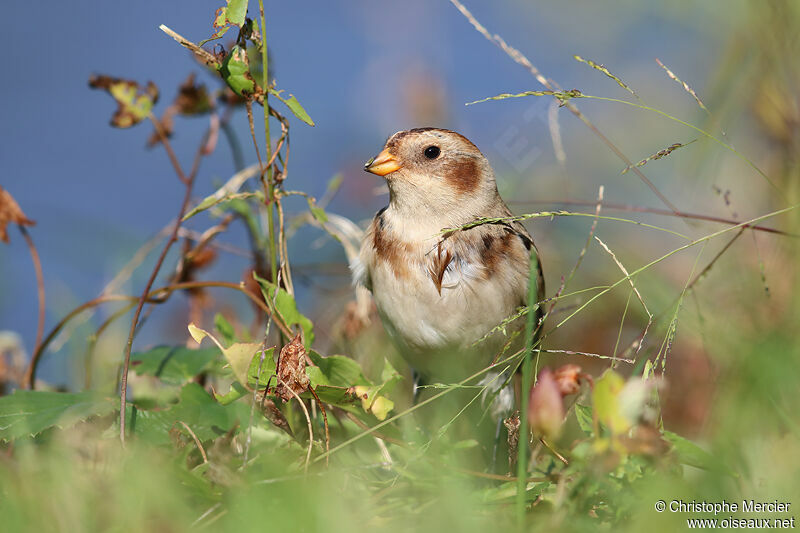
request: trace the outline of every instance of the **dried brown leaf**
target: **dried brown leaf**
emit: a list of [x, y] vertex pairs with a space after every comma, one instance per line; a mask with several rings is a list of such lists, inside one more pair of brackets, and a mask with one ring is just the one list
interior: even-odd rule
[[128, 128], [140, 122], [149, 116], [153, 107], [158, 100], [159, 91], [156, 85], [151, 81], [143, 88], [135, 81], [112, 77], [104, 75], [91, 75], [88, 83], [91, 88], [105, 90], [114, 98], [118, 105], [117, 109], [111, 119], [111, 126], [122, 128]]
[[275, 389], [275, 394], [286, 401], [290, 400], [294, 395], [288, 390], [290, 389], [298, 395], [308, 390], [310, 380], [305, 370], [306, 364], [306, 350], [301, 341], [301, 333], [298, 333], [293, 340], [284, 346], [281, 351], [277, 365], [277, 375], [279, 380], [278, 385]]
[[17, 203], [9, 192], [0, 187], [0, 240], [7, 244], [10, 242], [7, 231], [7, 224], [12, 223], [22, 226], [32, 226], [36, 223], [26, 217]]
[[576, 364], [565, 364], [555, 370], [553, 375], [561, 395], [565, 396], [579, 392], [580, 388], [580, 381], [583, 375], [581, 367]]

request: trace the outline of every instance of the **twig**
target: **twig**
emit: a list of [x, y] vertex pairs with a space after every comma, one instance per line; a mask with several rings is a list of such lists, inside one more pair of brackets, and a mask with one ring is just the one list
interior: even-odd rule
[[[42, 340], [44, 331], [45, 311], [45, 289], [42, 268], [40, 258], [37, 250], [30, 235], [24, 226], [20, 224], [18, 227], [24, 238], [28, 246], [34, 267], [35, 271], [37, 285], [38, 305], [37, 332], [34, 348], [34, 352], [39, 351], [42, 344]], [[30, 364], [25, 372], [23, 386], [28, 389], [34, 389], [34, 379]]]
[[[740, 221], [707, 215], [689, 213], [681, 211], [675, 212], [654, 208], [642, 207], [625, 204], [603, 203], [605, 209], [633, 212], [649, 213], [659, 215], [670, 216], [714, 222], [732, 225], [741, 225]], [[533, 205], [547, 205], [554, 204], [565, 205], [588, 206], [595, 205], [597, 202], [583, 201], [555, 200], [539, 200], [535, 201], [522, 201], [518, 202], [512, 201], [507, 202], [512, 205], [516, 204]], [[800, 234], [794, 234], [771, 228], [751, 224], [747, 224], [742, 227], [754, 230], [759, 231], [797, 238], [800, 238]]]
[[191, 51], [206, 63], [206, 65], [216, 69], [219, 65], [219, 63], [214, 55], [193, 43], [168, 27], [162, 24], [158, 28], [171, 37], [180, 44]]

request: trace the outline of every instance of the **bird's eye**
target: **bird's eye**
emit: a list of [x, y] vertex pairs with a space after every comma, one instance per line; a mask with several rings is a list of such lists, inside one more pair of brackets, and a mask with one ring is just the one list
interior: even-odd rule
[[434, 159], [438, 157], [440, 154], [440, 148], [436, 146], [429, 146], [424, 150], [424, 154], [426, 158], [430, 159]]

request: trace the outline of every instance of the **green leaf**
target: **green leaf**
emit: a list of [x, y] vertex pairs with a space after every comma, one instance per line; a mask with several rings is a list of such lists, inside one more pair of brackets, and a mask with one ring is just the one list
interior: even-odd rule
[[[254, 273], [253, 276], [260, 285], [266, 301], [272, 309], [274, 301], [274, 309], [280, 317], [282, 321], [286, 326], [299, 325], [302, 329], [304, 333], [304, 345], [311, 346], [314, 340], [313, 323], [298, 311], [294, 298], [284, 290], [278, 288], [272, 283], [262, 278]], [[276, 288], [278, 292], [276, 297], [275, 293]]]
[[27, 391], [17, 390], [14, 394], [0, 398], [0, 440], [6, 441], [29, 435], [33, 436], [48, 428], [55, 426], [62, 428], [69, 427], [92, 416], [100, 416], [109, 414], [118, 408], [118, 399], [104, 396], [95, 392], [66, 393], [43, 391]]
[[248, 0], [227, 0], [227, 7], [223, 8], [225, 11], [225, 17], [228, 23], [233, 24], [240, 27], [244, 25], [247, 12]]
[[247, 372], [251, 362], [262, 347], [262, 343], [235, 343], [226, 348], [212, 335], [207, 331], [197, 327], [193, 324], [189, 324], [188, 328], [191, 335], [194, 340], [200, 344], [206, 336], [211, 339], [223, 353], [223, 354], [230, 365], [234, 375], [239, 382], [245, 385], [247, 384]]
[[308, 368], [307, 371], [311, 380], [312, 385], [331, 385], [341, 387], [350, 387], [358, 385], [372, 385], [364, 376], [361, 368], [355, 360], [344, 356], [336, 355], [324, 357], [311, 349], [308, 354], [313, 363], [318, 366]]
[[239, 46], [234, 46], [224, 60], [220, 68], [220, 74], [233, 91], [237, 94], [245, 96], [254, 92], [255, 84], [249, 71], [249, 63], [246, 50]]
[[593, 432], [593, 420], [592, 407], [578, 404], [575, 404], [575, 410], [576, 418], [580, 428], [587, 436], [591, 436]]
[[[322, 402], [355, 412], [360, 409], [354, 406], [360, 401], [353, 393], [351, 388], [343, 387], [320, 385], [313, 388], [315, 392]], [[308, 391], [300, 395], [302, 398], [313, 399], [313, 395]]]
[[216, 10], [213, 27], [218, 29], [211, 37], [200, 42], [199, 47], [213, 40], [221, 38], [230, 29], [230, 25], [234, 25], [240, 27], [244, 27], [246, 18], [248, 0], [227, 0], [227, 5]]
[[254, 197], [263, 201], [263, 192], [259, 191], [249, 192], [235, 193], [222, 196], [219, 196], [215, 193], [206, 197], [195, 207], [191, 210], [183, 217], [182, 221], [185, 221], [199, 213], [207, 210], [220, 204], [227, 203], [231, 203], [235, 200], [240, 200]]
[[224, 434], [231, 429], [240, 417], [237, 404], [226, 406], [221, 405], [216, 401], [197, 383], [189, 383], [181, 389], [178, 402], [167, 409], [153, 410], [137, 410], [130, 423], [131, 431], [155, 443], [164, 444], [169, 443], [169, 432], [174, 428], [185, 433], [180, 421], [187, 425], [201, 441], [212, 439]]
[[216, 395], [216, 401], [222, 405], [227, 405], [234, 402], [240, 398], [241, 398], [251, 393], [240, 384], [234, 380], [228, 393], [223, 395]]
[[[260, 353], [251, 360], [247, 373], [248, 379], [248, 383], [266, 387], [270, 380], [276, 373], [276, 364], [274, 355], [275, 347], [264, 350], [263, 361]], [[271, 385], [276, 385], [274, 378]]]
[[270, 87], [269, 92], [285, 104], [297, 118], [311, 126], [315, 126], [314, 122], [294, 95], [290, 95], [288, 99], [283, 98], [280, 93], [281, 92]]
[[138, 375], [150, 375], [158, 377], [165, 383], [182, 384], [190, 380], [204, 370], [220, 353], [217, 348], [191, 349], [180, 346], [160, 346], [146, 352], [134, 353], [131, 358], [132, 367]]

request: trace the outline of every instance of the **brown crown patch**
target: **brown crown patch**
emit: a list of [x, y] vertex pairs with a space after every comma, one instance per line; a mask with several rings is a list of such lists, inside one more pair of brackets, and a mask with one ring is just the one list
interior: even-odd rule
[[398, 146], [402, 139], [408, 136], [430, 132], [436, 132], [457, 137], [463, 141], [466, 145], [479, 152], [478, 148], [467, 138], [455, 131], [445, 129], [430, 127], [421, 127], [399, 132], [397, 133], [387, 140], [385, 147], [390, 153], [393, 153], [393, 149]]

